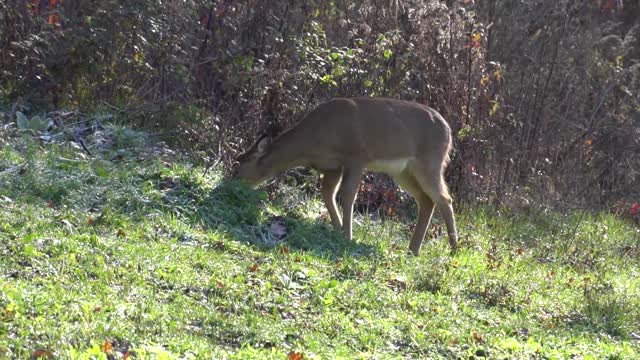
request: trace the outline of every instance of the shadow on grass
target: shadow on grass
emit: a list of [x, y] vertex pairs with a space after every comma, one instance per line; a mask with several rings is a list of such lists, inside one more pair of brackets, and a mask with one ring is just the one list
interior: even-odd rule
[[[346, 240], [328, 224], [320, 221], [311, 221], [294, 215], [283, 218], [268, 218], [264, 217], [261, 210], [266, 206], [268, 201], [266, 193], [254, 190], [234, 181], [222, 183], [209, 192], [200, 202], [195, 220], [209, 228], [224, 232], [237, 241], [249, 243], [261, 251], [303, 251], [315, 256], [334, 260], [339, 258], [352, 257], [371, 256], [379, 252], [378, 248], [351, 240]], [[283, 234], [274, 231], [274, 227], [278, 228]]]

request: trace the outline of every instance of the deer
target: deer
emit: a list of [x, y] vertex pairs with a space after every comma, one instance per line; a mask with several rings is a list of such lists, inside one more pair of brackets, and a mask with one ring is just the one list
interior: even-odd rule
[[[391, 176], [399, 186], [412, 195], [418, 206], [418, 213], [414, 232], [409, 244], [409, 250], [413, 255], [418, 256], [435, 208], [439, 211], [445, 222], [452, 254], [456, 249], [458, 237], [451, 196], [444, 178], [444, 174], [452, 147], [452, 132], [446, 121], [434, 108], [415, 102], [387, 98], [358, 97], [354, 98], [335, 98], [316, 107], [297, 123], [278, 135], [264, 134], [247, 150], [236, 158], [235, 177], [253, 188], [291, 168], [304, 166], [313, 168], [322, 175], [320, 192], [329, 214], [332, 225], [347, 241], [352, 241], [353, 213], [360, 180], [365, 170], [385, 173]], [[339, 189], [343, 217], [338, 212], [336, 196]]]

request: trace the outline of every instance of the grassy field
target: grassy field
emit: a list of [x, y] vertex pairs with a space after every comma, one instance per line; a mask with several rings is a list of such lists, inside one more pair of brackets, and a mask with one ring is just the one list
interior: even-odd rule
[[27, 139], [5, 141], [0, 152], [0, 358], [149, 359], [321, 359], [388, 359], [393, 358], [498, 359], [640, 359], [640, 230], [608, 215], [578, 213], [565, 215], [548, 212], [526, 214], [458, 206], [462, 250], [450, 257], [446, 239], [438, 236], [427, 239], [419, 258], [406, 255], [412, 220], [380, 222], [370, 216], [358, 215], [353, 243], [343, 240], [331, 230], [321, 200], [286, 187], [268, 199], [266, 193], [223, 182], [217, 171], [207, 173], [166, 150], [135, 143], [136, 134], [123, 132], [118, 136], [128, 151], [105, 152], [90, 159], [68, 145], [41, 146]]

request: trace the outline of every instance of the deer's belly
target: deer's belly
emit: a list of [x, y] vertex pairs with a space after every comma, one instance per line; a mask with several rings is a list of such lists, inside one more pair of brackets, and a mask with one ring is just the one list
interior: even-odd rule
[[398, 175], [404, 171], [408, 164], [411, 159], [406, 158], [404, 159], [382, 160], [377, 160], [367, 164], [366, 168], [369, 170], [379, 172], [383, 172], [393, 176]]

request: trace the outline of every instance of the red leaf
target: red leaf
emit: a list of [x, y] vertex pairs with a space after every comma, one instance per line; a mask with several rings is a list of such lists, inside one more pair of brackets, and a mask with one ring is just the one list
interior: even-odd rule
[[301, 353], [296, 352], [292, 351], [287, 354], [288, 360], [300, 360], [304, 359], [304, 355]]
[[634, 216], [638, 214], [640, 211], [640, 203], [635, 203], [631, 205], [630, 210], [630, 214]]
[[50, 350], [46, 349], [36, 349], [32, 354], [32, 358], [50, 358], [52, 357], [52, 353]]

